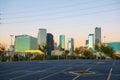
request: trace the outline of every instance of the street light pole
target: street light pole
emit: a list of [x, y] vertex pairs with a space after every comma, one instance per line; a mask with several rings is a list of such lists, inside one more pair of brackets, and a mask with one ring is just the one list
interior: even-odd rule
[[13, 35], [10, 35], [11, 39], [11, 44], [12, 46], [12, 41]]
[[11, 39], [10, 51], [10, 61], [12, 61], [13, 53], [13, 48], [12, 41], [13, 35], [10, 35]]

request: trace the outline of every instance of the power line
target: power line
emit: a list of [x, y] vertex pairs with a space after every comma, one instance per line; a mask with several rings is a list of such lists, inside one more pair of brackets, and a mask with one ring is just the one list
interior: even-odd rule
[[[98, 14], [111, 12], [120, 10], [120, 8], [114, 8], [116, 9], [104, 10], [98, 11], [84, 14], [74, 15], [75, 16], [71, 15], [65, 16], [52, 18], [46, 19], [41, 19], [43, 20], [47, 20], [45, 21], [51, 20], [49, 21], [54, 20], [63, 19], [69, 17], [69, 18], [81, 16], [85, 16], [89, 15]], [[30, 23], [29, 22], [39, 21], [39, 18], [38, 20], [34, 20], [21, 22], [16, 22], [4, 23], [2, 24], [9, 24], [22, 23], [28, 23], [26, 22]]]
[[78, 9], [70, 10], [64, 11], [66, 12], [61, 11], [53, 12], [44, 13], [35, 15], [28, 15], [17, 17], [12, 17], [6, 18], [2, 18], [3, 20], [8, 19], [13, 19], [20, 18], [33, 17], [43, 16], [50, 15], [50, 16], [53, 15], [64, 13], [68, 13], [78, 11], [88, 10], [92, 10], [98, 8], [107, 7], [108, 6], [112, 6], [118, 4], [120, 4], [120, 3], [116, 2], [118, 3], [113, 3], [101, 5], [90, 7]]
[[[105, 1], [103, 0], [92, 0], [94, 1], [90, 1], [79, 3], [78, 3], [67, 5], [54, 7], [45, 8], [44, 10], [44, 8], [38, 9], [42, 11], [54, 9], [61, 9], [66, 8], [73, 7], [81, 5], [90, 4], [91, 3]], [[23, 10], [24, 9], [26, 8], [22, 8], [22, 12], [21, 10], [20, 12], [20, 8], [19, 11], [14, 12], [16, 11], [10, 12], [6, 12], [8, 13], [3, 12], [2, 14], [4, 15], [8, 14], [7, 15], [11, 14], [10, 15], [18, 14], [22, 14], [27, 13], [28, 8], [27, 10]], [[32, 10], [29, 11], [32, 12], [36, 9], [34, 7]], [[31, 8], [30, 7], [30, 9], [31, 9]], [[37, 10], [37, 11], [38, 11], [38, 10]]]

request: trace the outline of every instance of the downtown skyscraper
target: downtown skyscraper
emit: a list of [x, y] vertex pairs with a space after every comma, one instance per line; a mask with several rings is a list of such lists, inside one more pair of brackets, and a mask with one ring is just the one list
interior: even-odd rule
[[88, 37], [88, 48], [92, 48], [93, 50], [94, 46], [94, 34], [89, 34]]
[[45, 29], [39, 29], [38, 36], [38, 46], [42, 47], [42, 46], [47, 44], [47, 30]]
[[95, 45], [101, 44], [101, 28], [100, 27], [96, 27], [95, 30]]
[[60, 50], [65, 50], [65, 35], [60, 35], [59, 40], [59, 46]]
[[73, 55], [74, 49], [74, 39], [73, 38], [69, 38], [68, 41], [67, 45], [68, 43], [68, 49], [71, 55], [72, 53]]
[[49, 49], [47, 55], [51, 55], [51, 51], [54, 50], [54, 42], [53, 35], [51, 33], [47, 33], [47, 44], [49, 47]]

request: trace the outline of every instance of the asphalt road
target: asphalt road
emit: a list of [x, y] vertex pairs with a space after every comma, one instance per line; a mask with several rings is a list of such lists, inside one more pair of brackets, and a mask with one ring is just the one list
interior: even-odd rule
[[[120, 80], [120, 60], [99, 60], [101, 61], [93, 60], [46, 60], [44, 61], [30, 61], [12, 62], [1, 62], [0, 65], [0, 80]], [[86, 73], [88, 74], [82, 73], [83, 74], [78, 74], [74, 73], [77, 71], [87, 71], [92, 73]]]

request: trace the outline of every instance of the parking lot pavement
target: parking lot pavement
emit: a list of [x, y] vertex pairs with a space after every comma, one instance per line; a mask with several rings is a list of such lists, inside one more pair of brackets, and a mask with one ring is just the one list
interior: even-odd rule
[[[0, 63], [0, 80], [120, 80], [120, 61], [118, 60], [98, 60], [100, 61], [94, 60], [46, 60], [42, 61], [30, 61], [12, 62], [4, 62]], [[86, 74], [82, 72], [82, 73], [79, 71], [87, 71], [92, 73], [86, 73]], [[75, 73], [78, 72], [80, 73]]]

